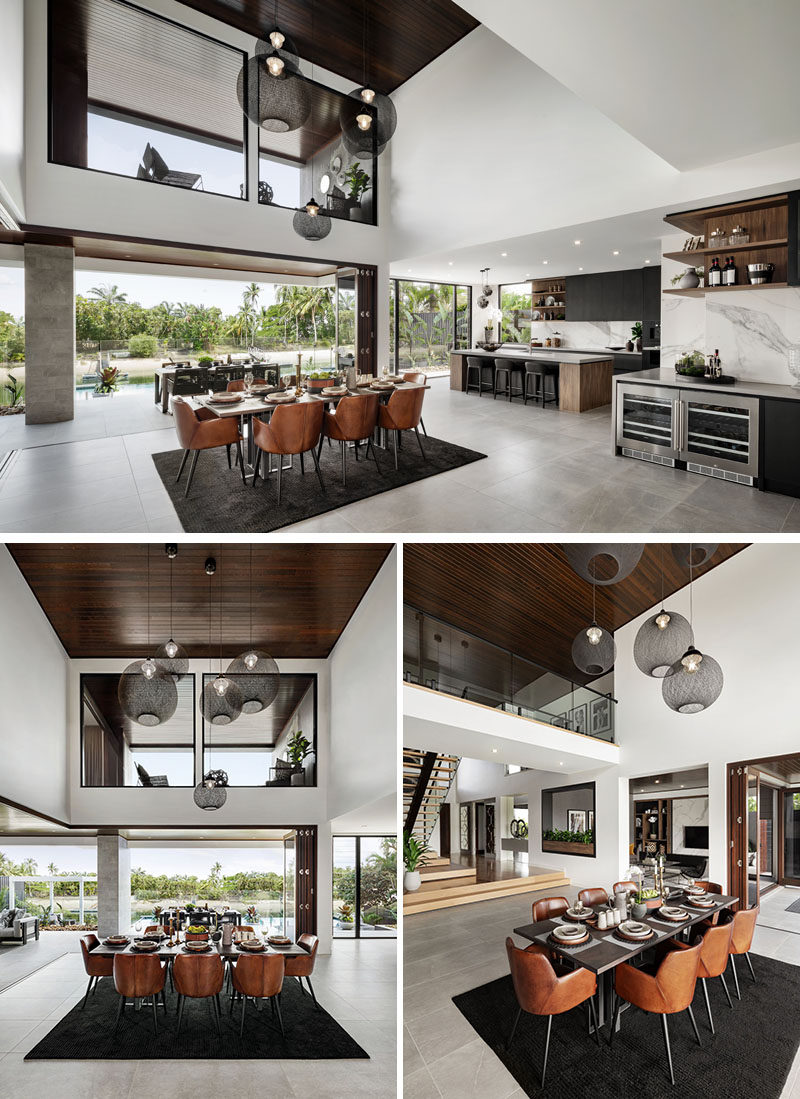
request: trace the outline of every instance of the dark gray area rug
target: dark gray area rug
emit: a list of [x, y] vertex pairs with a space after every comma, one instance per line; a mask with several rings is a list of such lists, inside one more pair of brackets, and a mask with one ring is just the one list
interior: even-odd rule
[[737, 963], [742, 1000], [735, 998], [730, 970], [727, 979], [734, 1007], [729, 1009], [719, 980], [708, 981], [716, 1035], [710, 1034], [701, 986], [698, 980], [693, 1009], [703, 1045], [698, 1047], [686, 1012], [668, 1017], [676, 1084], [670, 1085], [660, 1018], [633, 1008], [622, 1013], [620, 1029], [610, 1049], [607, 1042], [610, 1022], [603, 1028], [599, 1049], [588, 1033], [583, 1006], [553, 1018], [545, 1089], [539, 1083], [547, 1020], [522, 1013], [510, 1053], [504, 1050], [518, 1007], [509, 975], [452, 998], [476, 1032], [507, 1067], [527, 1095], [573, 1099], [585, 1096], [634, 1097], [652, 1099], [731, 1099], [735, 1096], [757, 1096], [761, 1099], [779, 1099], [800, 1042], [800, 967], [751, 954], [757, 980], [754, 985], [743, 957]]
[[243, 1059], [361, 1059], [370, 1057], [324, 1008], [315, 1009], [311, 996], [302, 992], [294, 979], [285, 979], [281, 1000], [285, 1034], [283, 1039], [268, 1002], [258, 1012], [251, 1001], [247, 1007], [243, 1037], [239, 1036], [241, 1005], [237, 1001], [232, 1017], [229, 1013], [230, 999], [226, 993], [220, 996], [222, 1008], [221, 1035], [217, 1034], [209, 1002], [186, 999], [180, 1035], [177, 1031], [177, 996], [167, 991], [167, 1012], [158, 1007], [158, 1035], [154, 1034], [151, 1006], [142, 1007], [137, 1013], [131, 1005], [126, 1007], [118, 1031], [114, 1031], [118, 997], [111, 978], [103, 978], [83, 1011], [78, 1003], [26, 1056], [25, 1060], [52, 1059], [56, 1060]]
[[190, 458], [179, 483], [175, 483], [183, 452], [178, 450], [153, 454], [153, 461], [186, 532], [258, 533], [272, 531], [369, 497], [486, 458], [485, 454], [432, 438], [423, 438], [426, 461], [422, 458], [413, 435], [405, 439], [399, 455], [399, 469], [395, 471], [391, 451], [376, 450], [380, 471], [372, 460], [366, 461], [362, 445], [358, 463], [351, 450], [347, 459], [347, 486], [342, 487], [340, 450], [337, 444], [323, 446], [320, 462], [326, 492], [321, 491], [310, 454], [305, 456], [305, 474], [301, 475], [299, 458], [295, 456], [293, 470], [284, 470], [281, 507], [277, 506], [277, 479], [272, 474], [266, 483], [260, 478], [254, 489], [251, 482], [244, 486], [238, 469], [228, 470], [225, 448], [201, 452], [189, 496], [184, 496]]
[[786, 907], [785, 911], [795, 913], [800, 913], [800, 898], [792, 902]]

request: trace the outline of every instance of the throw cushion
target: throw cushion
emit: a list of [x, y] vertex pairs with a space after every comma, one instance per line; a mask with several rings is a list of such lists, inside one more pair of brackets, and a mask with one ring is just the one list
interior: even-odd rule
[[13, 926], [17, 913], [15, 908], [7, 911], [5, 918], [5, 922], [3, 926], [9, 928]]
[[9, 909], [5, 908], [0, 911], [0, 928], [3, 928], [7, 926], [6, 921], [9, 911]]

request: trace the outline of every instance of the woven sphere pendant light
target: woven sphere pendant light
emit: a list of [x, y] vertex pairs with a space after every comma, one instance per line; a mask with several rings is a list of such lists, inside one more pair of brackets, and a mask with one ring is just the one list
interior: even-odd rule
[[707, 563], [714, 554], [718, 548], [718, 544], [693, 542], [695, 543], [677, 543], [672, 545], [672, 553], [677, 563], [683, 568], [689, 568], [690, 562], [694, 569]]
[[194, 791], [194, 802], [202, 809], [208, 811], [216, 810], [226, 803], [227, 795], [228, 775], [223, 771], [208, 771]]
[[[644, 545], [632, 543], [612, 544], [584, 543], [563, 543], [562, 548], [572, 569], [582, 578], [600, 586], [612, 585], [624, 579], [635, 569], [643, 553]], [[595, 573], [600, 563], [597, 559], [602, 557], [610, 558], [616, 563], [616, 570], [610, 578], [603, 578]]]
[[171, 638], [167, 642], [158, 647], [154, 655], [154, 660], [158, 668], [163, 672], [171, 676], [177, 681], [183, 678], [189, 672], [189, 660], [187, 652]]
[[[200, 701], [200, 709], [205, 720], [211, 724], [219, 726], [230, 724], [238, 718], [242, 711], [244, 700], [240, 689], [236, 682], [225, 676], [217, 676], [206, 684], [203, 690]], [[225, 690], [221, 689], [224, 680]]]
[[351, 91], [340, 107], [339, 120], [344, 145], [351, 154], [358, 157], [370, 157], [380, 155], [386, 148], [396, 129], [397, 123], [397, 113], [393, 102], [388, 96], [366, 86]]
[[178, 694], [174, 679], [160, 671], [149, 677], [142, 672], [143, 661], [136, 661], [126, 667], [119, 680], [118, 687], [118, 699], [125, 714], [135, 723], [148, 727], [155, 727], [168, 721], [175, 713], [178, 703]]
[[665, 703], [674, 711], [684, 714], [693, 714], [705, 710], [717, 700], [721, 693], [724, 682], [723, 672], [718, 662], [706, 654], [701, 654], [690, 645], [685, 654], [673, 664], [668, 675], [662, 681], [662, 693]]
[[280, 133], [297, 130], [307, 122], [311, 110], [311, 87], [302, 75], [290, 65], [285, 65], [279, 73], [270, 73], [265, 57], [257, 54], [246, 62], [238, 76], [236, 90], [239, 103], [248, 118], [266, 131]]
[[603, 629], [593, 622], [591, 626], [582, 629], [574, 639], [572, 647], [572, 659], [576, 666], [582, 671], [592, 676], [602, 675], [613, 667], [616, 657], [616, 646], [611, 631]]
[[233, 677], [242, 697], [242, 712], [247, 713], [256, 713], [268, 708], [276, 698], [278, 692], [280, 675], [277, 663], [269, 654], [257, 649], [251, 648], [231, 662], [227, 670], [227, 676]]
[[694, 642], [693, 633], [691, 625], [686, 618], [676, 612], [662, 608], [661, 610], [647, 618], [638, 631], [633, 645], [633, 654], [636, 665], [644, 674], [656, 678], [663, 678], [670, 674], [671, 668]]
[[[293, 219], [293, 227], [295, 232], [308, 241], [317, 241], [326, 238], [331, 230], [332, 220], [330, 216], [320, 211], [318, 206], [312, 198], [305, 208], [296, 209]], [[315, 207], [318, 212], [309, 212]]]

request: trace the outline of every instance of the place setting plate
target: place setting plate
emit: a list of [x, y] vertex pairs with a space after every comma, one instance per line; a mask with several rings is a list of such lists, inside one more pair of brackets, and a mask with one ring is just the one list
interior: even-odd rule
[[588, 931], [585, 926], [573, 924], [559, 925], [550, 932], [548, 938], [549, 942], [560, 947], [573, 947], [585, 944], [590, 938]]
[[715, 907], [716, 902], [706, 894], [702, 894], [700, 895], [693, 895], [687, 896], [686, 903], [696, 908], [707, 909]]
[[334, 386], [324, 387], [321, 393], [325, 396], [343, 396], [347, 394], [348, 390], [346, 385], [339, 386]]
[[614, 935], [626, 942], [633, 942], [646, 941], [655, 936], [654, 929], [645, 924], [638, 921], [627, 920], [614, 929]]
[[659, 916], [665, 920], [670, 922], [679, 923], [688, 919], [688, 913], [682, 908], [665, 905], [662, 905], [658, 910]]
[[239, 950], [251, 953], [258, 953], [263, 952], [266, 948], [264, 943], [257, 940], [243, 940], [237, 944]]
[[183, 943], [182, 950], [188, 953], [204, 953], [209, 951], [211, 947], [209, 942], [200, 940]]
[[591, 908], [585, 907], [580, 910], [569, 907], [564, 914], [564, 917], [574, 922], [582, 922], [596, 919], [596, 914]]
[[375, 380], [368, 385], [370, 389], [378, 391], [392, 391], [395, 387], [395, 383], [391, 381], [381, 381]]
[[154, 952], [159, 949], [159, 943], [151, 939], [143, 938], [145, 939], [135, 939], [131, 946], [132, 950], [143, 953]]
[[223, 393], [213, 395], [207, 398], [207, 403], [218, 405], [231, 405], [240, 403], [245, 399], [243, 393], [239, 392]]
[[103, 944], [108, 947], [119, 949], [127, 946], [130, 942], [129, 937], [123, 936], [110, 936], [104, 940]]
[[298, 396], [294, 393], [274, 393], [272, 394], [267, 394], [263, 399], [265, 403], [272, 405], [287, 404], [296, 402]]

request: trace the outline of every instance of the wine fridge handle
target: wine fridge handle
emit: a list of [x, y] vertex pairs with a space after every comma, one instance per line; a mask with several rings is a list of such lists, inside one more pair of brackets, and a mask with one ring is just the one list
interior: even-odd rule
[[680, 397], [673, 400], [673, 449], [679, 452], [682, 448], [682, 407], [683, 403]]

